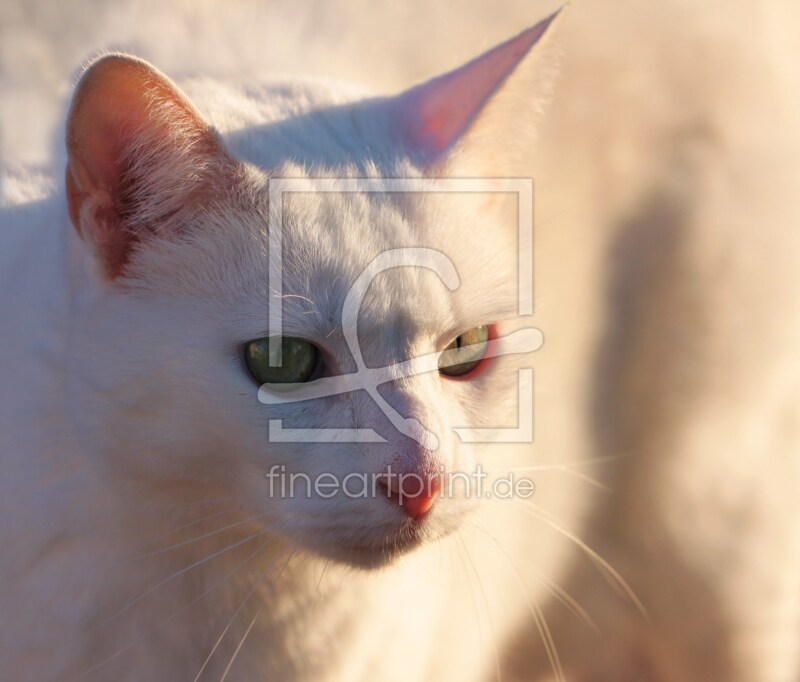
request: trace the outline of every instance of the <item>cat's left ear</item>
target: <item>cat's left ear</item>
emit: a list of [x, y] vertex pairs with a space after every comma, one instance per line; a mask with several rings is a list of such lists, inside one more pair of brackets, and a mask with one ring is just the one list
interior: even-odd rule
[[148, 63], [128, 55], [112, 54], [95, 61], [84, 73], [76, 88], [67, 122], [67, 194], [70, 217], [79, 234], [93, 248], [106, 279], [114, 279], [123, 272], [134, 250], [144, 245], [150, 237], [167, 235], [183, 227], [192, 213], [222, 195], [237, 176], [240, 167], [226, 152], [218, 135], [172, 81]]
[[534, 116], [548, 97], [555, 70], [553, 50], [548, 45], [561, 10], [548, 18], [459, 68], [416, 86], [389, 101], [391, 126], [414, 161], [420, 165], [436, 171], [467, 176], [508, 176], [512, 159], [524, 148], [525, 137], [531, 137]]

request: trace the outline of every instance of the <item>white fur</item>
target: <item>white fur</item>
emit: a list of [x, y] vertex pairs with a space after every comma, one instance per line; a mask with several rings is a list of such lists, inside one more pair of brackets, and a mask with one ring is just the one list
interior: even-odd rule
[[[17, 549], [3, 556], [4, 610], [20, 614], [4, 641], [4, 655], [17, 679], [89, 678], [180, 679], [194, 677], [240, 603], [243, 611], [204, 672], [210, 678], [222, 675], [254, 613], [256, 625], [234, 663], [237, 678], [318, 679], [479, 678], [501, 658], [503, 642], [542, 588], [521, 560], [537, 544], [537, 570], [554, 573], [563, 551], [554, 540], [510, 539], [522, 529], [512, 503], [442, 498], [415, 533], [398, 507], [385, 498], [269, 499], [264, 475], [273, 465], [308, 474], [376, 473], [412, 464], [419, 446], [394, 429], [367, 394], [358, 393], [284, 407], [267, 407], [256, 401], [256, 386], [240, 361], [244, 342], [268, 335], [267, 177], [418, 177], [424, 169], [415, 168], [385, 122], [384, 103], [345, 104], [353, 95], [321, 85], [224, 85], [206, 81], [189, 86], [243, 164], [233, 186], [205, 206], [166, 212], [165, 203], [182, 194], [181, 173], [198, 183], [214, 165], [192, 160], [197, 148], [191, 130], [154, 142], [147, 130], [137, 131], [125, 157], [135, 188], [126, 219], [140, 226], [138, 247], [120, 277], [109, 282], [101, 248], [90, 248], [104, 215], [90, 195], [78, 214], [83, 243], [69, 224], [61, 190], [32, 203], [8, 202], [4, 253], [24, 254], [29, 244], [49, 244], [28, 254], [26, 276], [5, 267], [8, 315], [19, 321], [9, 342], [4, 421], [4, 507], [10, 523], [2, 540]], [[344, 296], [369, 261], [386, 249], [408, 246], [435, 247], [450, 256], [463, 283], [452, 296], [434, 273], [402, 267], [378, 277], [369, 289], [358, 320], [366, 364], [385, 365], [439, 350], [458, 334], [479, 324], [496, 321], [504, 334], [516, 323], [516, 221], [501, 219], [508, 203], [471, 195], [423, 197], [324, 194], [286, 198], [284, 333], [315, 339], [325, 351], [332, 373], [353, 370], [338, 321]], [[458, 442], [451, 426], [514, 424], [518, 357], [511, 356], [474, 381], [452, 382], [430, 373], [390, 383], [383, 396], [404, 416], [417, 418], [440, 439], [431, 461], [452, 471], [472, 472], [482, 449]], [[380, 444], [275, 444], [266, 439], [269, 418], [282, 418], [292, 427], [370, 427], [387, 439]], [[503, 472], [524, 448], [501, 447], [484, 463]], [[554, 504], [564, 510], [581, 506], [565, 484]], [[501, 597], [511, 585], [527, 594], [511, 610]], [[209, 555], [214, 559], [165, 583], [165, 578]], [[150, 115], [158, 122], [170, 114], [159, 102]], [[218, 519], [179, 530], [213, 511]], [[34, 318], [20, 313], [45, 307], [53, 313]], [[240, 567], [243, 557], [263, 545], [252, 561]], [[47, 284], [29, 272], [48, 272]], [[33, 500], [37, 518], [23, 512]], [[208, 589], [208, 598], [183, 609]]]
[[[594, 467], [614, 492], [595, 501], [584, 483], [561, 470], [538, 472], [535, 502], [584, 536], [628, 579], [650, 613], [650, 626], [602, 580], [578, 550], [567, 569], [569, 542], [518, 504], [480, 502], [468, 517], [453, 499], [437, 505], [424, 546], [377, 570], [365, 571], [326, 560], [342, 541], [378, 538], [395, 516], [377, 500], [296, 501], [293, 509], [263, 499], [264, 472], [272, 462], [341, 472], [381, 466], [393, 448], [296, 447], [293, 451], [265, 447], [265, 409], [239, 362], [240, 343], [266, 333], [265, 169], [273, 176], [418, 174], [420, 169], [362, 158], [349, 115], [302, 114], [355, 99], [350, 88], [311, 83], [240, 85], [203, 80], [186, 83], [189, 96], [222, 133], [232, 154], [250, 164], [238, 199], [201, 216], [183, 241], [164, 236], [138, 255], [129, 278], [109, 288], [68, 221], [60, 181], [22, 169], [4, 174], [0, 260], [2, 332], [1, 492], [0, 657], [13, 679], [69, 679], [100, 663], [87, 679], [192, 679], [252, 585], [260, 585], [239, 613], [204, 675], [219, 680], [253, 617], [255, 624], [234, 663], [229, 679], [492, 679], [496, 646], [506, 679], [538, 679], [551, 673], [528, 600], [544, 608], [571, 679], [791, 682], [796, 679], [800, 578], [796, 517], [798, 396], [797, 221], [791, 198], [797, 195], [795, 110], [778, 82], [761, 84], [763, 70], [729, 83], [696, 76], [697, 62], [725, 74], [730, 53], [720, 47], [712, 64], [677, 53], [669, 39], [641, 41], [648, 77], [669, 62], [664, 81], [631, 84], [620, 69], [586, 79], [587, 57], [579, 48], [597, 27], [589, 12], [567, 31], [563, 82], [546, 123], [532, 173], [537, 179], [537, 324], [546, 332], [547, 344], [532, 360], [536, 369], [536, 445], [481, 453], [443, 448], [464, 467], [473, 457], [497, 468], [551, 463], [566, 467], [589, 457], [623, 455], [621, 462]], [[286, 323], [326, 336], [347, 284], [376, 250], [424, 239], [454, 257], [463, 287], [450, 299], [435, 277], [399, 271], [376, 282], [365, 304], [364, 322], [380, 328], [395, 313], [398, 325], [362, 344], [369, 363], [432, 349], [435, 336], [482, 320], [476, 311], [507, 310], [503, 269], [513, 267], [504, 232], [493, 232], [486, 207], [431, 200], [418, 205], [351, 197], [298, 200], [285, 252], [295, 258], [285, 290], [311, 299], [286, 299]], [[517, 361], [509, 360], [492, 384], [438, 388], [422, 377], [393, 397], [430, 424], [449, 424], [493, 408], [508, 418]], [[369, 422], [392, 436], [368, 398], [354, 396], [319, 411], [286, 415], [298, 423]], [[173, 579], [106, 624], [108, 618], [177, 571], [261, 530], [266, 523], [279, 525], [261, 554], [226, 578], [259, 544], [257, 538]], [[601, 627], [597, 636], [544, 595], [547, 581], [567, 584]], [[188, 540], [261, 513], [267, 515], [194, 544]], [[753, 102], [782, 101], [768, 127]], [[177, 549], [127, 563], [123, 560], [184, 541]], [[227, 514], [163, 536], [206, 515], [237, 508]], [[635, 100], [638, 116], [604, 115], [622, 110]], [[784, 131], [780, 146], [764, 132], [771, 126]], [[331, 347], [346, 362], [342, 341], [333, 333]], [[625, 34], [625, 17], [607, 19]], [[413, 347], [399, 347], [398, 336], [415, 339]], [[207, 599], [180, 610], [213, 586]]]

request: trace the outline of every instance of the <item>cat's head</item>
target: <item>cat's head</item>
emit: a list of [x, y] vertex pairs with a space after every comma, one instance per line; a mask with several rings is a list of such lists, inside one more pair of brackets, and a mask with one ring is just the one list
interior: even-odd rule
[[[71, 220], [95, 259], [96, 276], [76, 302], [73, 362], [76, 420], [115, 478], [150, 493], [185, 499], [230, 496], [258, 515], [263, 526], [316, 553], [360, 565], [374, 565], [456, 528], [480, 500], [454, 472], [473, 476], [485, 447], [461, 438], [453, 428], [514, 426], [520, 356], [493, 356], [502, 337], [519, 327], [517, 196], [503, 192], [445, 191], [424, 179], [513, 177], [542, 91], [540, 43], [552, 22], [548, 19], [461, 68], [394, 97], [369, 100], [304, 116], [302, 146], [341, 149], [338, 159], [310, 163], [300, 150], [267, 167], [243, 161], [233, 150], [169, 79], [142, 60], [111, 54], [91, 64], [78, 85], [68, 119], [67, 195]], [[272, 128], [246, 138], [269, 151]], [[282, 194], [274, 192], [277, 178], [299, 181]], [[407, 185], [381, 185], [385, 178], [402, 179]], [[344, 186], [335, 182], [356, 178], [369, 182]]]

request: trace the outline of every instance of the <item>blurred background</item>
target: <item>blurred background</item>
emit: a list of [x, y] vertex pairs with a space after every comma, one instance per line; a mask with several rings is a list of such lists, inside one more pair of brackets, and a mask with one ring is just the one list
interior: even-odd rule
[[[462, 0], [411, 0], [404, 2], [357, 0], [272, 0], [114, 0], [3, 0], [0, 6], [0, 151], [4, 159], [39, 163], [46, 157], [70, 90], [85, 61], [103, 50], [126, 50], [153, 62], [174, 78], [196, 73], [210, 76], [300, 74], [359, 81], [381, 92], [390, 92], [460, 63], [526, 28], [564, 4], [559, 0]], [[706, 52], [752, 53], [769, 63], [770, 78], [777, 76], [800, 92], [795, 45], [800, 3], [785, 0], [714, 2], [683, 0], [655, 3], [644, 0], [573, 0], [562, 33], [570, 55], [597, 68], [599, 76], [615, 63], [625, 66], [623, 81], [647, 74], [657, 61], [684, 61], [697, 58], [685, 43], [699, 40], [708, 46]], [[727, 72], [707, 74], [700, 78], [738, 78], [738, 65], [730, 63]]]
[[304, 74], [359, 81], [386, 93], [460, 63], [539, 20], [561, 4], [556, 0], [535, 3], [519, 0], [496, 3], [467, 0], [463, 2], [395, 2], [306, 0], [302, 2], [251, 0], [124, 0], [116, 3], [103, 0], [3, 0], [0, 4], [0, 116], [4, 158], [39, 162], [48, 154], [47, 144], [60, 118], [64, 102], [83, 62], [104, 49], [126, 50], [153, 62], [174, 78], [195, 73], [215, 76], [277, 74]]

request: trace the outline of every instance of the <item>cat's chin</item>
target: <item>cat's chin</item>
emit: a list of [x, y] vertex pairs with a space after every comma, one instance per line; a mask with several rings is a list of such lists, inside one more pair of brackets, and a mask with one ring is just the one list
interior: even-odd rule
[[375, 570], [391, 564], [402, 557], [439, 540], [450, 534], [455, 528], [446, 529], [438, 528], [434, 532], [428, 524], [409, 521], [395, 532], [378, 539], [359, 539], [343, 540], [333, 544], [327, 542], [315, 548], [316, 553], [327, 559], [355, 568], [366, 570]]
[[327, 553], [327, 557], [338, 563], [364, 570], [375, 570], [391, 564], [406, 554], [422, 546], [423, 542], [409, 543], [403, 546], [397, 544], [390, 546], [372, 546], [355, 544], [338, 548], [331, 552]]
[[403, 556], [435, 540], [405, 540], [388, 543], [361, 544], [355, 543], [335, 548], [328, 553], [328, 557], [341, 564], [365, 570], [372, 570], [386, 566], [393, 563]]

